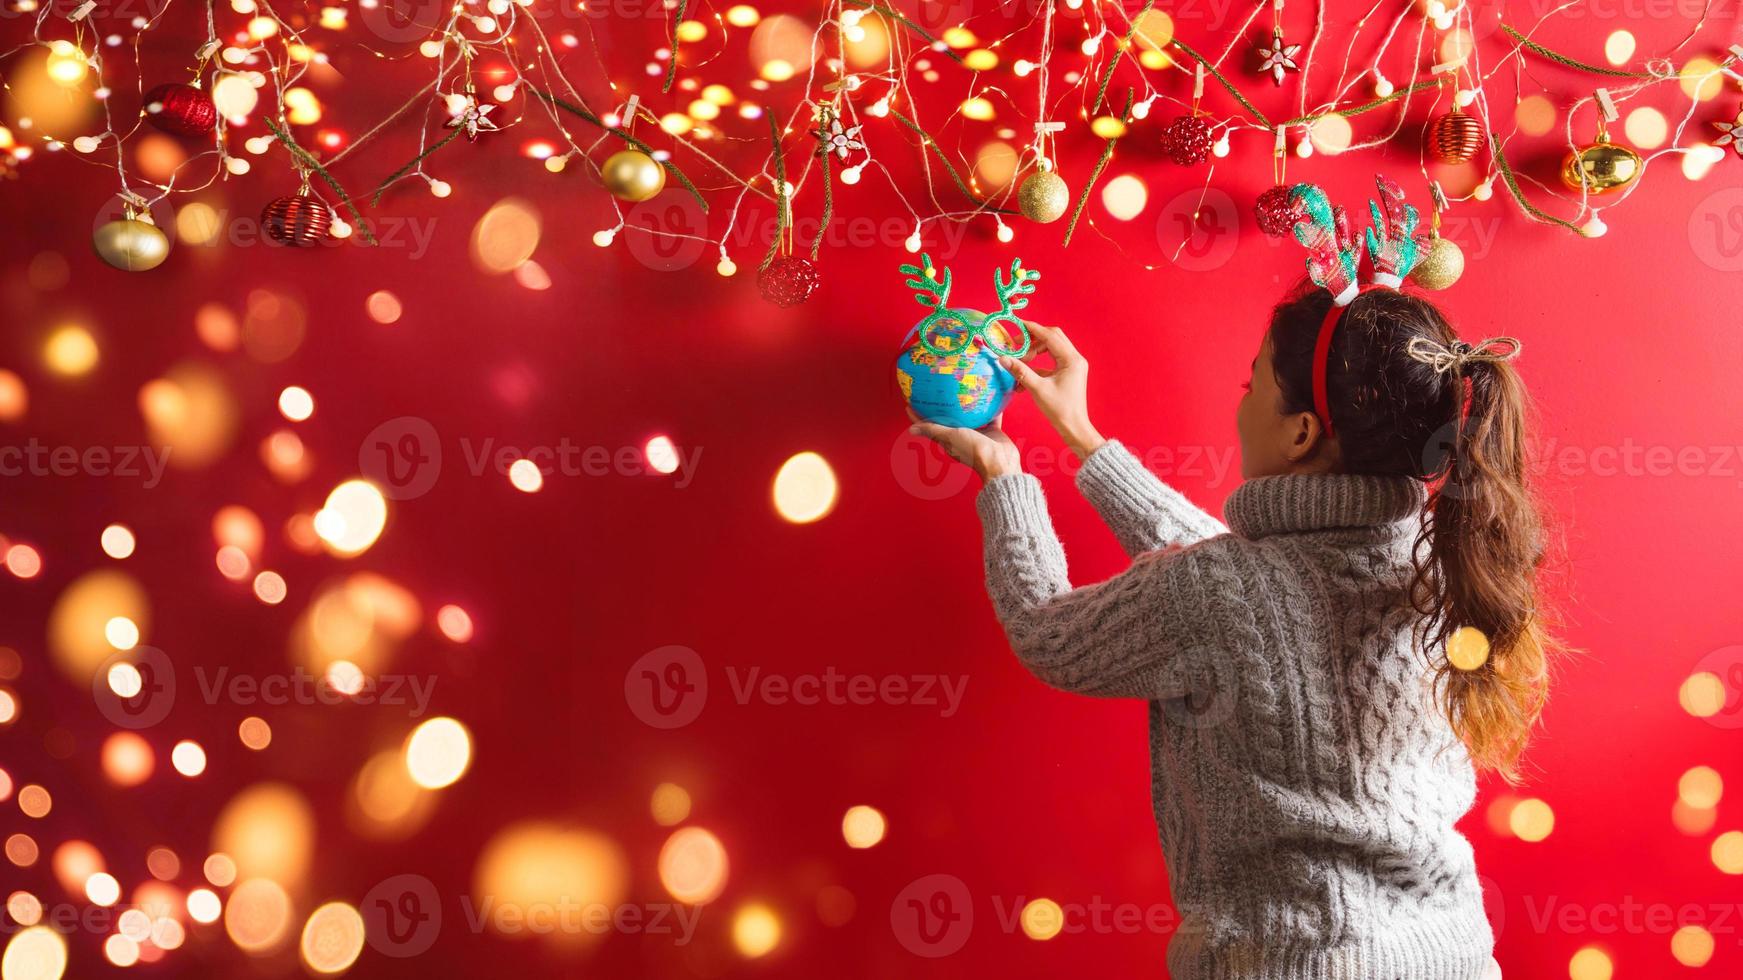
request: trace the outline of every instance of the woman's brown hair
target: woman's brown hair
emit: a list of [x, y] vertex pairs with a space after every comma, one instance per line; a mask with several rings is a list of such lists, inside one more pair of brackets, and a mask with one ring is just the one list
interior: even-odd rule
[[[1547, 629], [1539, 602], [1537, 574], [1545, 556], [1543, 524], [1527, 483], [1527, 394], [1517, 371], [1506, 361], [1474, 359], [1443, 371], [1406, 353], [1414, 337], [1454, 350], [1459, 338], [1433, 303], [1408, 293], [1379, 288], [1359, 295], [1342, 314], [1328, 356], [1327, 397], [1344, 473], [1411, 476], [1428, 483], [1429, 496], [1415, 550], [1411, 600], [1422, 615], [1420, 639], [1434, 655], [1436, 699], [1477, 766], [1516, 781], [1520, 758], [1547, 698], [1549, 661], [1560, 646]], [[1314, 412], [1311, 390], [1315, 341], [1332, 299], [1326, 291], [1306, 284], [1274, 309], [1270, 328], [1274, 371], [1282, 393], [1283, 413]], [[1479, 629], [1489, 642], [1489, 657], [1473, 670], [1456, 667], [1446, 658], [1447, 640], [1463, 626]]]

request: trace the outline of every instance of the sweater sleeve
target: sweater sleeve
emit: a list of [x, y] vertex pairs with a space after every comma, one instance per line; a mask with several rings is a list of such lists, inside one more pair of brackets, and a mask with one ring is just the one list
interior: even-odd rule
[[980, 493], [976, 504], [984, 527], [987, 585], [992, 602], [1017, 657], [1040, 680], [1059, 689], [1091, 695], [1153, 699], [1172, 695], [1169, 682], [1170, 632], [1155, 623], [1166, 605], [1156, 593], [1164, 586], [1162, 570], [1172, 556], [1160, 554], [1144, 560], [1104, 583], [1072, 589], [1063, 548], [1054, 531], [1039, 482], [1029, 474], [1014, 474], [991, 480]]
[[1109, 440], [1086, 459], [1075, 480], [1080, 491], [1102, 517], [1130, 557], [1166, 547], [1187, 545], [1228, 531], [1224, 525], [1146, 469], [1136, 457], [1117, 440]]

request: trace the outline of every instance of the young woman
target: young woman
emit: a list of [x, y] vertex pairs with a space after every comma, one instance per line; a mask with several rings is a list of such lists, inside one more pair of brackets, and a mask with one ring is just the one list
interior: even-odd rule
[[1181, 923], [1168, 948], [1167, 964], [1175, 980], [1478, 980], [1499, 975], [1470, 844], [1453, 826], [1474, 804], [1476, 768], [1512, 775], [1545, 698], [1548, 639], [1537, 611], [1535, 573], [1541, 558], [1540, 527], [1524, 483], [1524, 386], [1508, 361], [1519, 345], [1506, 337], [1470, 348], [1429, 301], [1389, 289], [1364, 290], [1343, 310], [1327, 351], [1322, 410], [1316, 410], [1313, 360], [1333, 297], [1322, 289], [1302, 289], [1275, 309], [1236, 415], [1245, 481], [1225, 502], [1226, 527], [1146, 471], [1122, 445], [1099, 434], [1086, 413], [1087, 362], [1060, 330], [1029, 327], [1053, 368], [1003, 361], [1083, 464], [1076, 482], [1133, 558], [1131, 569], [1101, 584], [1074, 589], [1037, 480], [1019, 472], [1019, 453], [997, 424], [981, 431], [915, 425], [986, 479], [979, 497], [989, 592], [1017, 657], [1042, 681], [1069, 692], [1150, 700], [1154, 808]]

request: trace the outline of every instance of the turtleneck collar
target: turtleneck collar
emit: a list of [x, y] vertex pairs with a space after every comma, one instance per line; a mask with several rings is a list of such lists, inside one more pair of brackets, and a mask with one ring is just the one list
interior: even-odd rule
[[1250, 479], [1238, 487], [1224, 503], [1225, 523], [1237, 534], [1250, 539], [1276, 534], [1376, 527], [1404, 521], [1420, 513], [1427, 497], [1424, 483], [1411, 477], [1335, 474], [1273, 476]]

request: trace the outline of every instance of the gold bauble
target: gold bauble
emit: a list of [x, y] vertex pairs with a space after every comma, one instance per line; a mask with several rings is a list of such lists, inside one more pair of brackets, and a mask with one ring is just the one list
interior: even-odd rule
[[619, 199], [630, 202], [641, 202], [649, 200], [660, 193], [665, 183], [665, 172], [663, 167], [648, 155], [638, 150], [626, 149], [613, 154], [607, 159], [602, 167], [602, 179], [607, 190]]
[[1040, 223], [1050, 223], [1062, 217], [1070, 207], [1070, 194], [1067, 185], [1056, 172], [1037, 170], [1024, 179], [1019, 188], [1018, 201], [1020, 211], [1027, 219]]
[[1461, 249], [1456, 243], [1448, 239], [1436, 237], [1427, 252], [1409, 274], [1410, 279], [1418, 285], [1431, 290], [1441, 290], [1453, 285], [1461, 276], [1464, 270], [1465, 260]]
[[1641, 157], [1630, 148], [1611, 143], [1601, 133], [1597, 142], [1570, 153], [1564, 158], [1561, 174], [1563, 182], [1572, 190], [1580, 190], [1583, 184], [1587, 193], [1593, 195], [1605, 195], [1627, 187], [1638, 177], [1643, 167]]
[[93, 236], [93, 245], [98, 255], [111, 266], [124, 271], [148, 271], [162, 264], [167, 257], [170, 245], [167, 235], [153, 224], [138, 219], [118, 219], [99, 226]]

